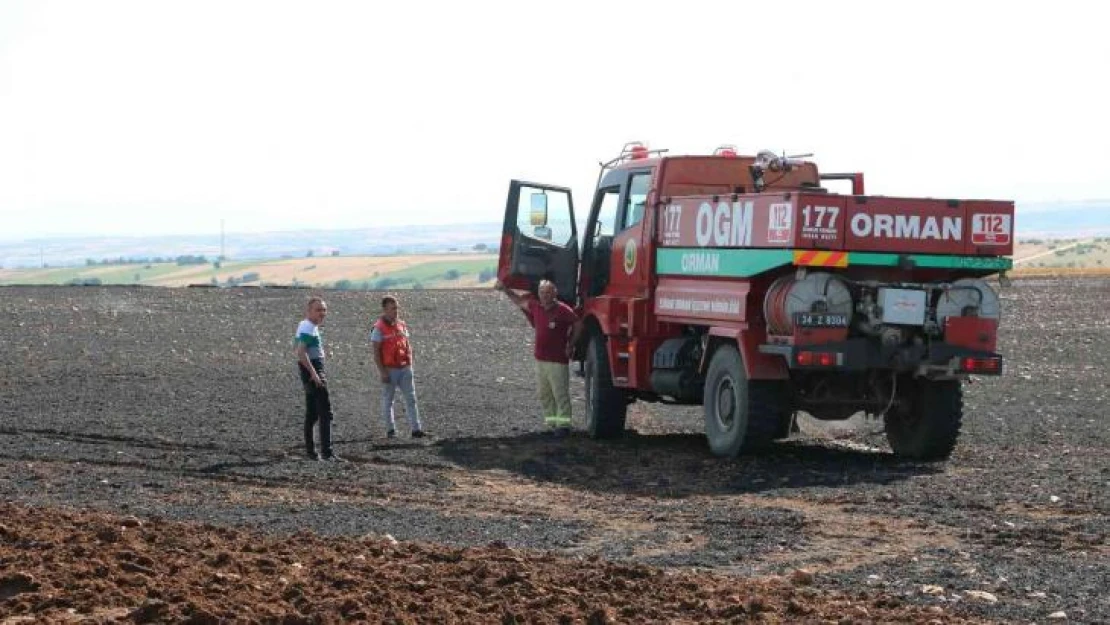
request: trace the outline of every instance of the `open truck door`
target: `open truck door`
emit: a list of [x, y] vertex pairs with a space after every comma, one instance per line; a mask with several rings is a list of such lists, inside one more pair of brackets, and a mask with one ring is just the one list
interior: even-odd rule
[[579, 245], [570, 190], [563, 187], [513, 180], [510, 185], [506, 206], [498, 267], [498, 279], [510, 288], [535, 292], [540, 279], [548, 279], [556, 284], [559, 299], [573, 306], [576, 302], [579, 254]]

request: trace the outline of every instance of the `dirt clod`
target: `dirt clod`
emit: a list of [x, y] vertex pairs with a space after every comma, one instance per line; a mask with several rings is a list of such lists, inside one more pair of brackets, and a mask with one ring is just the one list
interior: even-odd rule
[[42, 586], [32, 575], [22, 572], [17, 572], [0, 577], [0, 602], [22, 594], [37, 591]]

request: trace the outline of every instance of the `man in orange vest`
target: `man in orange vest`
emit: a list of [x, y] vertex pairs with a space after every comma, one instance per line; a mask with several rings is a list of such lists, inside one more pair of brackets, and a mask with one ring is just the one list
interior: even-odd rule
[[422, 438], [426, 436], [421, 424], [414, 383], [412, 350], [409, 341], [409, 333], [406, 323], [399, 318], [399, 306], [396, 298], [387, 296], [382, 299], [382, 314], [373, 327], [370, 338], [382, 385], [382, 409], [388, 438], [396, 438], [396, 433], [393, 406], [395, 390], [400, 387], [406, 404], [406, 414], [413, 438]]

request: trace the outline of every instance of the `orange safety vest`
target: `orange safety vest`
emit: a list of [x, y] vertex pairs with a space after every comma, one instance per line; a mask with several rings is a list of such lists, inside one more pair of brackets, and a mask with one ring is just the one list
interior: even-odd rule
[[375, 324], [383, 339], [380, 344], [382, 363], [386, 368], [403, 368], [408, 366], [412, 363], [411, 350], [408, 340], [408, 333], [406, 324], [399, 319], [393, 324], [389, 324], [384, 318], [380, 318]]

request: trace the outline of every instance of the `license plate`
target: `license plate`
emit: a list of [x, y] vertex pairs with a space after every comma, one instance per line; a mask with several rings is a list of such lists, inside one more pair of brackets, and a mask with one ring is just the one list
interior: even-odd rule
[[806, 313], [796, 313], [794, 319], [794, 323], [796, 327], [822, 328], [840, 328], [849, 326], [849, 316], [842, 314]]

